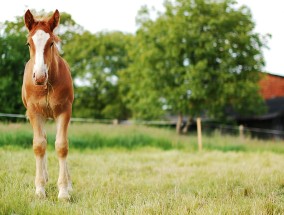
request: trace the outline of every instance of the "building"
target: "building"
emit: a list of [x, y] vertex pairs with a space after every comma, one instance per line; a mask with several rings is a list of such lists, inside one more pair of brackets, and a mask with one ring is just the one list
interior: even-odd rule
[[266, 74], [262, 80], [260, 82], [260, 88], [261, 94], [265, 100], [268, 100], [277, 98], [284, 97], [284, 77], [282, 76], [270, 74]]
[[270, 74], [266, 74], [262, 79], [259, 84], [260, 84], [260, 92], [264, 99], [267, 106], [267, 113], [259, 116], [254, 116], [243, 118], [238, 118], [237, 120], [238, 124], [242, 124], [247, 128], [249, 128], [253, 136], [261, 137], [265, 137], [284, 138], [284, 77], [282, 76]]

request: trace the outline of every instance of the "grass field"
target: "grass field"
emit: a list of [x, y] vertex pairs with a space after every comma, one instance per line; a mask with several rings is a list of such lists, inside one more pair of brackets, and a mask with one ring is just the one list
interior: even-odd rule
[[284, 145], [281, 141], [271, 142], [248, 139], [242, 140], [237, 137], [222, 136], [217, 132], [209, 136], [203, 136], [204, 149], [201, 153], [197, 151], [196, 137], [192, 135], [186, 136], [179, 136], [169, 129], [161, 129], [138, 126], [125, 126], [78, 124], [72, 124], [70, 128], [70, 150], [68, 160], [73, 181], [74, 189], [70, 202], [61, 202], [57, 200], [57, 189], [56, 184], [58, 173], [58, 166], [56, 154], [54, 150], [54, 124], [48, 124], [47, 129], [49, 142], [48, 153], [48, 161], [49, 181], [46, 187], [47, 196], [45, 200], [37, 199], [34, 194], [35, 160], [31, 146], [32, 134], [30, 125], [24, 124], [0, 124], [0, 214], [138, 214], [284, 214]]

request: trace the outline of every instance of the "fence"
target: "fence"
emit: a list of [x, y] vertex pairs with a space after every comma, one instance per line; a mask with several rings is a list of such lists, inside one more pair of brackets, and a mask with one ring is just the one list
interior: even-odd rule
[[[236, 126], [238, 125], [230, 125], [205, 121], [202, 124], [202, 130], [205, 132], [211, 132], [217, 130], [224, 134], [238, 135], [242, 137], [242, 138], [247, 135], [254, 137], [265, 138], [273, 138], [284, 139], [284, 131], [280, 130], [246, 127], [242, 125]], [[71, 122], [94, 123], [112, 124], [137, 125], [142, 125], [163, 126], [167, 126], [173, 127], [177, 124], [174, 120], [170, 121], [156, 121], [134, 120], [127, 120], [119, 121], [116, 119], [104, 119], [82, 118], [71, 118]], [[23, 120], [26, 119], [26, 116], [22, 114], [18, 114], [0, 113], [0, 117], [7, 118], [14, 118]], [[197, 123], [193, 125], [190, 130], [197, 131], [199, 134], [199, 144], [203, 145], [202, 144], [201, 135], [201, 119], [199, 123], [197, 119]]]
[[255, 137], [263, 139], [272, 138], [276, 138], [283, 139], [284, 137], [284, 131], [282, 130], [268, 129], [262, 128], [248, 127], [241, 125], [228, 125], [216, 123], [209, 122], [205, 122], [204, 124], [203, 122], [203, 129], [208, 131], [213, 130], [217, 130], [224, 134], [238, 135], [243, 136], [248, 135], [252, 137]]

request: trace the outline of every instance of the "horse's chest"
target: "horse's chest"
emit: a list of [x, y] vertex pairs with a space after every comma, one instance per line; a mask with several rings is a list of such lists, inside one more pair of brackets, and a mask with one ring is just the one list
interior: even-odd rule
[[47, 96], [36, 99], [32, 102], [30, 102], [30, 107], [33, 111], [46, 117], [47, 118], [54, 118], [54, 105], [51, 103], [50, 102]]
[[58, 113], [61, 109], [62, 103], [62, 101], [55, 96], [54, 96], [52, 92], [45, 92], [47, 93], [41, 92], [43, 93], [37, 93], [30, 97], [29, 102], [29, 107], [27, 108], [30, 108], [35, 112], [42, 115], [47, 118], [55, 118]]

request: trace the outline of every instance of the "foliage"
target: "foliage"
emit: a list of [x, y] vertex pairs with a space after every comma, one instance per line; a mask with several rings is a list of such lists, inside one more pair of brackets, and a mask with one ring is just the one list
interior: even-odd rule
[[128, 83], [128, 93], [125, 99], [128, 103], [130, 108], [137, 118], [162, 117], [167, 111], [176, 114], [189, 114], [194, 117], [206, 112], [207, 116], [221, 117], [227, 114], [226, 109], [230, 108], [237, 113], [243, 115], [263, 112], [264, 104], [259, 92], [258, 82], [260, 78], [259, 72], [264, 64], [262, 53], [262, 48], [266, 46], [260, 35], [254, 32], [254, 23], [249, 9], [245, 7], [237, 8], [231, 0], [218, 1], [196, 0], [178, 0], [174, 2], [165, 1], [165, 12], [159, 14], [157, 19], [153, 21], [147, 8], [142, 8], [138, 17], [140, 26], [135, 37], [135, 45], [130, 53], [132, 62], [125, 72], [124, 83]]
[[74, 116], [81, 117], [106, 118], [111, 118], [126, 119], [128, 115], [127, 110], [121, 99], [118, 81], [120, 78], [120, 71], [128, 66], [127, 46], [133, 35], [124, 34], [120, 32], [103, 32], [96, 34], [92, 34], [88, 32], [84, 32], [83, 34], [77, 34], [70, 43], [66, 44], [64, 48], [66, 60], [70, 63], [75, 79], [75, 84], [76, 88], [75, 93]]
[[23, 27], [23, 22], [19, 19], [15, 22], [6, 22], [1, 25], [0, 46], [0, 97], [0, 112], [9, 113], [24, 113], [24, 107], [21, 100], [21, 94], [22, 78], [25, 64], [28, 59], [28, 53], [27, 49], [25, 45], [26, 39], [26, 34]]
[[[254, 24], [249, 9], [245, 7], [237, 8], [231, 0], [216, 1], [202, 0], [178, 0], [164, 2], [165, 12], [158, 14], [157, 19], [152, 21], [149, 10], [145, 7], [141, 8], [137, 18], [139, 28], [135, 35], [126, 34], [121, 32], [101, 32], [93, 34], [85, 30], [73, 20], [70, 14], [61, 13], [61, 24], [57, 30], [58, 34], [62, 41], [61, 52], [70, 65], [75, 87], [75, 102], [73, 108], [73, 117], [84, 117], [118, 119], [134, 118], [139, 119], [160, 119], [169, 114], [176, 115], [186, 114], [197, 117], [201, 114], [218, 118], [225, 116], [228, 112], [246, 115], [258, 113], [263, 110], [263, 101], [260, 96], [258, 82], [261, 77], [258, 72], [262, 70], [264, 63], [262, 52], [265, 42], [260, 35], [254, 32]], [[24, 108], [21, 101], [21, 88], [24, 66], [28, 59], [28, 49], [24, 46], [26, 39], [26, 31], [22, 17], [16, 17], [16, 21], [1, 23], [0, 40], [0, 99], [1, 105], [0, 112], [13, 113], [24, 113]], [[46, 11], [40, 11], [37, 15], [42, 16]]]

